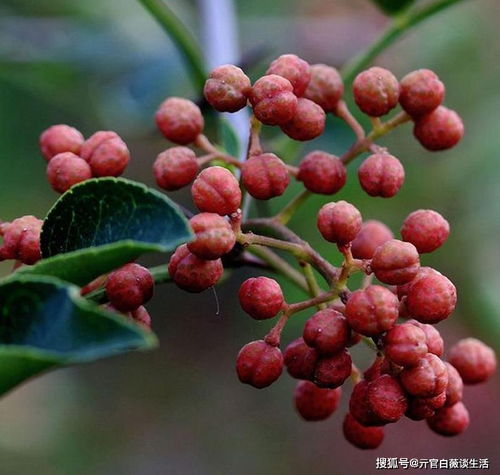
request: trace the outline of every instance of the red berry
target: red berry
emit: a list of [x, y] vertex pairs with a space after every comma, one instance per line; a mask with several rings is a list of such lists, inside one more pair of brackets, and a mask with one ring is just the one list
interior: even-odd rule
[[458, 342], [451, 348], [448, 360], [457, 370], [465, 384], [475, 384], [483, 382], [490, 378], [494, 373], [496, 369], [496, 357], [493, 349], [482, 342], [474, 338], [466, 338]]
[[411, 116], [418, 116], [429, 113], [436, 109], [443, 101], [445, 93], [445, 87], [438, 77], [433, 71], [426, 69], [421, 69], [408, 73], [400, 82], [400, 91], [399, 102], [402, 108]]
[[254, 155], [244, 162], [242, 169], [242, 181], [249, 194], [255, 198], [265, 200], [282, 195], [288, 186], [290, 178], [285, 164], [275, 155], [271, 153], [263, 153], [258, 155]]
[[281, 130], [292, 139], [299, 141], [308, 141], [320, 136], [323, 132], [325, 127], [326, 115], [322, 108], [311, 100], [304, 98], [299, 98], [297, 104], [296, 112], [291, 120], [281, 125]]
[[464, 383], [459, 373], [456, 368], [446, 361], [445, 363], [448, 375], [448, 382], [446, 390], [446, 397], [445, 406], [452, 406], [462, 400]]
[[345, 201], [326, 203], [318, 212], [317, 221], [317, 226], [321, 234], [325, 240], [341, 245], [345, 245], [353, 240], [361, 229], [362, 219], [360, 212], [351, 204]]
[[345, 185], [346, 179], [346, 169], [342, 162], [335, 156], [322, 151], [314, 151], [307, 154], [301, 162], [297, 179], [303, 182], [306, 188], [314, 193], [330, 195], [336, 193]]
[[117, 309], [125, 312], [134, 310], [145, 303], [150, 300], [153, 294], [154, 282], [152, 275], [148, 269], [135, 263], [130, 263], [110, 273], [106, 282], [106, 294], [112, 305]]
[[39, 143], [42, 154], [47, 161], [57, 154], [65, 152], [71, 152], [78, 155], [84, 140], [83, 135], [76, 129], [64, 124], [60, 124], [58, 125], [54, 125], [43, 131], [39, 139]]
[[429, 353], [422, 357], [416, 365], [410, 368], [405, 368], [401, 373], [401, 382], [406, 391], [412, 396], [424, 398], [433, 397], [445, 391], [448, 381], [448, 375], [445, 364], [440, 358], [433, 354]]
[[328, 388], [333, 389], [342, 385], [351, 374], [352, 368], [352, 360], [347, 348], [333, 355], [321, 357], [317, 360], [312, 381], [318, 386], [322, 388]]
[[251, 84], [250, 80], [240, 68], [230, 64], [215, 67], [210, 74], [205, 83], [204, 90], [204, 95], [206, 99], [213, 108], [220, 112], [235, 112], [246, 106], [248, 97], [251, 90]]
[[406, 300], [406, 306], [411, 316], [420, 322], [425, 323], [436, 323], [450, 316], [454, 310], [456, 305], [457, 299], [456, 289], [450, 280], [443, 275], [436, 273], [429, 273], [416, 280], [409, 288]]
[[444, 349], [444, 344], [443, 339], [440, 334], [438, 330], [432, 325], [419, 322], [415, 320], [409, 320], [407, 323], [414, 325], [421, 329], [424, 333], [426, 338], [426, 342], [427, 348], [429, 353], [432, 353], [440, 357], [443, 355]]
[[436, 410], [444, 406], [446, 399], [446, 392], [443, 392], [438, 395], [433, 397], [427, 398], [410, 398], [409, 401], [408, 409], [406, 413], [407, 417], [413, 420], [418, 421], [429, 418], [434, 415]]
[[323, 389], [308, 381], [299, 381], [296, 386], [294, 393], [294, 402], [297, 411], [304, 420], [309, 421], [317, 421], [326, 419], [333, 414], [338, 407], [341, 396], [341, 388], [331, 389]]
[[388, 289], [378, 285], [372, 285], [364, 289], [353, 292], [347, 301], [345, 314], [349, 325], [357, 332], [367, 336], [375, 336], [390, 329], [398, 318], [399, 308], [399, 302], [396, 296]]
[[297, 108], [297, 98], [293, 92], [293, 87], [289, 80], [275, 74], [262, 77], [255, 82], [249, 97], [255, 117], [261, 122], [268, 125], [280, 125], [290, 121], [293, 117]]
[[393, 362], [402, 366], [414, 366], [426, 354], [428, 350], [426, 342], [426, 336], [423, 330], [410, 323], [404, 323], [395, 326], [389, 330], [384, 339], [384, 354]]
[[370, 367], [362, 374], [366, 381], [371, 381], [377, 378], [383, 374], [389, 374], [391, 369], [391, 364], [388, 359], [382, 356], [377, 356]]
[[325, 355], [333, 354], [338, 352], [345, 348], [350, 340], [351, 332], [346, 319], [341, 313], [331, 309], [325, 309], [317, 312], [311, 317], [307, 321], [304, 328], [303, 335], [304, 341], [310, 346], [316, 349], [320, 354]]
[[466, 408], [462, 402], [459, 402], [454, 405], [449, 407], [444, 407], [436, 411], [435, 415], [426, 420], [430, 429], [439, 434], [445, 436], [455, 436], [465, 431], [469, 424], [469, 414]]
[[298, 338], [290, 343], [285, 350], [284, 355], [284, 360], [288, 373], [294, 378], [308, 380], [312, 380], [317, 360], [319, 356], [317, 351], [306, 344], [302, 338]]
[[387, 198], [391, 197], [397, 194], [404, 182], [405, 178], [405, 171], [400, 161], [395, 157], [387, 153], [377, 153], [367, 157], [358, 170], [358, 176], [361, 186], [366, 193], [371, 196], [377, 196]]
[[157, 157], [153, 166], [153, 170], [158, 186], [168, 191], [172, 191], [177, 190], [187, 185], [193, 181], [198, 173], [199, 167], [195, 154], [190, 148], [179, 146], [170, 148], [160, 153]]
[[366, 401], [370, 410], [374, 415], [378, 419], [384, 423], [393, 423], [400, 419], [406, 411], [407, 407], [407, 399], [404, 391], [398, 380], [387, 374], [383, 374], [368, 384], [366, 396]]
[[428, 253], [433, 251], [438, 248], [447, 240], [450, 230], [448, 221], [435, 211], [431, 210], [425, 210], [421, 209], [413, 212], [407, 216], [403, 223], [401, 230], [402, 239], [413, 244], [417, 249], [419, 253]]
[[278, 379], [282, 372], [283, 368], [283, 356], [279, 348], [270, 345], [262, 340], [258, 340], [249, 343], [242, 348], [237, 356], [236, 369], [239, 380], [243, 383], [248, 384], [260, 389], [268, 386]]
[[393, 239], [386, 242], [377, 248], [373, 256], [371, 263], [371, 268], [375, 275], [381, 282], [392, 285], [400, 285], [411, 281], [416, 275], [420, 266], [419, 257], [417, 250], [412, 244]]
[[359, 232], [351, 244], [351, 251], [354, 258], [363, 259], [371, 259], [377, 247], [392, 239], [393, 235], [392, 231], [384, 224], [382, 222], [374, 220], [368, 220], [363, 223]]
[[454, 111], [442, 106], [440, 106], [432, 112], [416, 119], [414, 129], [414, 134], [418, 141], [427, 149], [431, 151], [436, 151], [448, 149], [453, 147], [460, 141], [464, 134], [464, 125], [459, 115]]
[[294, 93], [297, 97], [303, 95], [309, 83], [311, 76], [310, 65], [304, 60], [293, 54], [285, 54], [280, 56], [272, 62], [267, 71], [266, 74], [271, 75], [277, 75], [285, 78], [292, 84]]
[[203, 260], [191, 253], [185, 244], [178, 247], [170, 259], [168, 266], [169, 273], [177, 286], [189, 292], [197, 293], [207, 289], [216, 284], [223, 272], [223, 266], [220, 259], [214, 260]]
[[367, 402], [367, 397], [370, 381], [362, 380], [354, 386], [349, 402], [349, 410], [352, 415], [357, 421], [365, 426], [379, 426], [384, 425], [384, 422], [375, 416]]
[[134, 321], [139, 324], [146, 328], [150, 329], [151, 327], [151, 317], [148, 311], [147, 310], [144, 306], [141, 306], [131, 312], [131, 316]]
[[170, 141], [181, 145], [185, 145], [194, 142], [197, 137], [202, 131], [204, 127], [204, 119], [198, 106], [191, 101], [186, 99], [175, 97], [171, 97], [162, 102], [157, 110], [155, 117], [157, 126], [163, 135]]
[[362, 111], [367, 114], [374, 117], [382, 116], [386, 114], [397, 105], [399, 97], [399, 84], [397, 78], [388, 70], [378, 67], [373, 67], [358, 74], [353, 83], [353, 90], [355, 102]]
[[241, 203], [241, 191], [238, 182], [232, 173], [225, 168], [218, 166], [213, 166], [203, 170], [197, 177], [192, 186], [191, 191], [194, 203], [200, 211], [217, 213], [221, 215], [229, 215], [237, 211]]
[[21, 261], [24, 264], [33, 264], [41, 259], [40, 244], [40, 234], [43, 223], [43, 221], [31, 215], [27, 215], [16, 219], [9, 223], [2, 223], [0, 226], [0, 235], [3, 235], [3, 244], [0, 248], [0, 260], [13, 259]]
[[125, 143], [115, 132], [109, 131], [99, 131], [92, 135], [81, 147], [81, 157], [88, 162], [92, 170], [92, 174], [96, 177], [111, 176], [120, 176], [124, 171], [130, 159], [130, 153]]
[[48, 164], [47, 169], [47, 177], [49, 182], [54, 190], [62, 194], [76, 184], [86, 180], [92, 178], [92, 173], [91, 168], [85, 160], [70, 152], [64, 152], [53, 157]]
[[431, 273], [441, 275], [438, 271], [430, 267], [426, 266], [421, 266], [418, 271], [416, 276], [409, 283], [403, 284], [397, 286], [397, 292], [398, 298], [402, 299], [403, 297], [407, 295], [410, 287], [415, 282], [422, 277]]
[[335, 112], [338, 104], [344, 93], [344, 86], [341, 76], [335, 68], [322, 64], [311, 65], [311, 79], [303, 96], [311, 100], [323, 108], [327, 112]]
[[384, 431], [382, 427], [368, 427], [364, 426], [358, 422], [356, 420], [349, 412], [344, 419], [343, 428], [343, 433], [346, 440], [358, 448], [363, 449], [374, 449], [380, 446], [384, 437]]
[[249, 314], [252, 318], [259, 320], [269, 319], [275, 317], [282, 308], [284, 303], [284, 299], [281, 287], [276, 280], [265, 277], [249, 278], [242, 284], [239, 290], [239, 298], [240, 304], [244, 311]]
[[192, 217], [189, 222], [195, 235], [195, 239], [187, 244], [188, 249], [199, 258], [209, 260], [214, 260], [230, 252], [234, 246], [236, 241], [235, 235], [228, 221], [218, 214], [212, 213], [201, 213]]

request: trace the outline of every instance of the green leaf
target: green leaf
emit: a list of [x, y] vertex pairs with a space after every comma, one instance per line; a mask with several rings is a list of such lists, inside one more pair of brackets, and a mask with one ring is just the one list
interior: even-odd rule
[[409, 7], [416, 0], [373, 0], [383, 11], [390, 15], [395, 15]]
[[232, 125], [226, 118], [220, 117], [219, 124], [219, 135], [221, 143], [223, 149], [227, 154], [231, 155], [236, 158], [239, 158], [241, 151], [241, 145], [240, 140], [237, 134]]
[[43, 259], [33, 266], [22, 268], [18, 272], [24, 274], [51, 275], [75, 284], [84, 285], [96, 277], [137, 258], [144, 253], [157, 251], [166, 252], [191, 239], [192, 235], [186, 219], [175, 204], [163, 194], [138, 183], [119, 178], [101, 178], [86, 181], [73, 187], [60, 197], [48, 214], [42, 227], [41, 244]]
[[129, 351], [152, 348], [158, 344], [154, 334], [121, 315], [108, 312], [80, 297], [78, 288], [51, 277], [23, 275], [18, 273], [0, 283], [0, 394], [3, 394], [21, 382], [46, 370], [77, 363], [87, 362]]

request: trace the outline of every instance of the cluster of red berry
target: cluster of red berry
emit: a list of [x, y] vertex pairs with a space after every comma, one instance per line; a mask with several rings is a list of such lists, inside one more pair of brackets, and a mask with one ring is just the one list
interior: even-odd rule
[[[443, 106], [445, 87], [434, 72], [427, 70], [414, 71], [398, 81], [390, 71], [375, 66], [359, 74], [353, 82], [354, 99], [360, 110], [369, 116], [374, 129], [367, 135], [343, 101], [344, 83], [336, 69], [322, 64], [312, 65], [290, 53], [274, 60], [264, 76], [252, 83], [240, 68], [228, 64], [212, 70], [203, 90], [207, 102], [219, 112], [235, 112], [249, 105], [253, 108], [248, 156], [244, 163], [220, 150], [203, 135], [204, 119], [198, 106], [185, 98], [168, 98], [157, 109], [155, 122], [165, 137], [177, 145], [160, 153], [152, 166], [158, 186], [170, 192], [191, 184], [192, 200], [200, 213], [189, 219], [195, 238], [174, 251], [167, 270], [179, 288], [198, 293], [215, 285], [223, 273], [222, 257], [235, 250], [266, 246], [273, 257], [268, 264], [285, 272], [289, 266], [272, 249], [290, 252], [304, 268], [304, 276], [294, 277], [311, 296], [303, 302], [287, 303], [279, 283], [268, 277], [249, 278], [240, 286], [239, 299], [243, 310], [257, 321], [281, 316], [266, 338], [246, 344], [237, 355], [236, 369], [240, 381], [262, 389], [278, 379], [286, 365], [289, 375], [300, 380], [295, 391], [295, 408], [305, 420], [321, 420], [330, 416], [338, 406], [343, 383], [351, 376], [355, 383], [343, 428], [346, 439], [359, 448], [375, 448], [383, 441], [383, 426], [406, 416], [415, 420], [426, 419], [431, 430], [444, 435], [457, 435], [467, 428], [469, 417], [462, 400], [462, 385], [483, 382], [495, 372], [496, 360], [493, 350], [472, 338], [460, 341], [448, 352], [448, 362], [443, 362], [444, 344], [438, 330], [433, 325], [449, 317], [455, 308], [457, 297], [454, 284], [437, 270], [420, 266], [420, 255], [434, 251], [448, 239], [449, 223], [435, 210], [417, 210], [404, 220], [399, 241], [382, 222], [363, 219], [356, 207], [344, 201], [326, 203], [317, 214], [317, 228], [324, 239], [337, 245], [345, 260], [337, 269], [285, 225], [311, 192], [332, 196], [346, 183], [346, 165], [365, 151], [370, 153], [358, 169], [359, 185], [371, 196], [388, 198], [396, 195], [404, 183], [404, 169], [400, 161], [374, 141], [404, 122], [414, 121], [414, 136], [428, 150], [445, 150], [457, 144], [465, 131], [459, 115]], [[42, 152], [49, 162], [48, 178], [55, 190], [61, 192], [92, 176], [120, 176], [130, 158], [125, 143], [113, 132], [98, 132], [85, 142], [78, 130], [62, 125], [50, 128], [41, 135]], [[327, 112], [345, 121], [357, 136], [354, 144], [341, 158], [321, 150], [308, 153], [296, 168], [262, 149], [258, 133], [262, 124], [280, 127], [287, 136], [300, 141], [312, 140], [323, 133]], [[151, 298], [154, 282], [150, 271], [133, 262], [86, 286], [82, 294], [104, 285], [111, 307], [149, 326], [149, 316], [142, 305]], [[41, 222], [32, 217], [24, 217], [0, 228], [4, 241], [0, 256], [33, 264]], [[267, 200], [284, 194], [292, 176], [306, 189], [275, 217], [246, 220], [241, 213], [242, 189], [255, 199]], [[305, 324], [302, 336], [280, 351], [281, 333], [291, 315], [316, 306], [318, 310]], [[348, 349], [363, 341], [376, 351], [375, 362], [362, 374], [353, 363]], [[351, 274], [365, 273], [363, 287], [353, 292], [346, 286]], [[385, 123], [379, 118], [400, 104], [403, 110]], [[329, 288], [321, 291], [312, 268], [324, 278]], [[241, 169], [240, 181], [231, 170], [231, 166]], [[228, 166], [203, 166], [216, 160]], [[197, 157], [190, 144], [204, 152]], [[264, 235], [253, 233], [261, 228], [270, 232]], [[374, 276], [380, 284], [371, 283]]]

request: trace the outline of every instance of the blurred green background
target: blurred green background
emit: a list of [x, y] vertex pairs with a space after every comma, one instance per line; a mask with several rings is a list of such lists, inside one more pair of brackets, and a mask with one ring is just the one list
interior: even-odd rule
[[[340, 431], [348, 394], [346, 390], [341, 408], [329, 421], [311, 424], [298, 420], [290, 398], [295, 383], [286, 375], [270, 389], [258, 391], [238, 383], [234, 371], [234, 356], [244, 343], [263, 336], [270, 324], [250, 320], [238, 307], [236, 293], [239, 283], [253, 272], [239, 269], [216, 290], [222, 311], [218, 317], [213, 292], [190, 296], [169, 285], [158, 288], [149, 308], [162, 346], [154, 352], [130, 355], [53, 373], [24, 385], [0, 401], [0, 474], [72, 474], [308, 474], [373, 473], [376, 456], [417, 458], [488, 457], [493, 471], [499, 471], [498, 443], [494, 435], [500, 423], [497, 401], [500, 397], [499, 377], [485, 386], [466, 388], [465, 399], [473, 419], [466, 435], [449, 440], [431, 433], [424, 424], [406, 420], [387, 428], [385, 445], [373, 452], [360, 452], [345, 442]], [[37, 142], [40, 132], [53, 123], [73, 124], [87, 136], [100, 129], [115, 129], [128, 143], [133, 159], [125, 176], [153, 185], [151, 166], [155, 156], [168, 145], [155, 131], [153, 113], [165, 96], [178, 95], [198, 99], [178, 50], [136, 0], [52, 0], [48, 2], [0, 0], [0, 218], [5, 221], [27, 213], [43, 217], [57, 197], [45, 180], [45, 163], [39, 154]], [[410, 70], [425, 67], [435, 70], [447, 85], [446, 104], [460, 112], [466, 125], [466, 137], [455, 150], [434, 154], [424, 151], [413, 138], [408, 124], [382, 141], [405, 165], [408, 179], [398, 196], [390, 200], [368, 198], [360, 190], [355, 173], [360, 158], [351, 166], [348, 184], [337, 196], [357, 205], [365, 218], [383, 219], [396, 234], [404, 217], [415, 208], [433, 208], [446, 215], [453, 229], [447, 245], [422, 261], [438, 268], [457, 284], [460, 304], [453, 318], [438, 326], [450, 345], [464, 335], [473, 334], [500, 348], [500, 269], [499, 222], [500, 192], [497, 156], [500, 143], [499, 35], [500, 4], [494, 0], [467, 0], [418, 27], [376, 60], [400, 77]], [[274, 56], [293, 51], [309, 61], [340, 66], [375, 40], [389, 20], [367, 0], [236, 0], [237, 33], [248, 72], [255, 80]], [[338, 260], [335, 249], [322, 243], [313, 223], [313, 214], [326, 199], [315, 198], [292, 220], [292, 226], [334, 262]], [[331, 119], [326, 135], [306, 146], [341, 154], [353, 138], [338, 119]], [[200, 12], [203, 1], [166, 1], [198, 38], [206, 20]], [[297, 315], [285, 333], [285, 343], [298, 336], [305, 316]], [[294, 194], [292, 189], [268, 207], [276, 211]], [[368, 363], [366, 351], [355, 349], [353, 359], [362, 366]], [[171, 195], [188, 207], [193, 207], [185, 191]], [[301, 297], [293, 288], [285, 287], [290, 301]], [[164, 255], [146, 260], [147, 264], [166, 262]], [[8, 273], [10, 267], [2, 263], [0, 273]]]

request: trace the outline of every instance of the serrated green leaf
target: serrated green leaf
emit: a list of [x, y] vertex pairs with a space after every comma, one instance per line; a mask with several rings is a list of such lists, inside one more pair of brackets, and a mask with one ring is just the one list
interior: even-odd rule
[[78, 288], [51, 277], [16, 274], [3, 282], [0, 287], [0, 394], [3, 394], [18, 384], [46, 370], [73, 364], [87, 362], [129, 351], [152, 348], [158, 343], [154, 334], [122, 316], [108, 312], [80, 297]]
[[379, 6], [383, 11], [390, 15], [395, 15], [409, 7], [416, 0], [373, 0], [373, 2]]
[[108, 272], [148, 252], [168, 252], [178, 245], [191, 239], [192, 235], [186, 219], [177, 206], [168, 197], [157, 191], [135, 182], [119, 178], [101, 178], [87, 181], [75, 186], [60, 197], [48, 214], [42, 227], [41, 244], [43, 259], [33, 266], [21, 268], [17, 273], [55, 276], [66, 281], [80, 285], [84, 285], [98, 276]]

